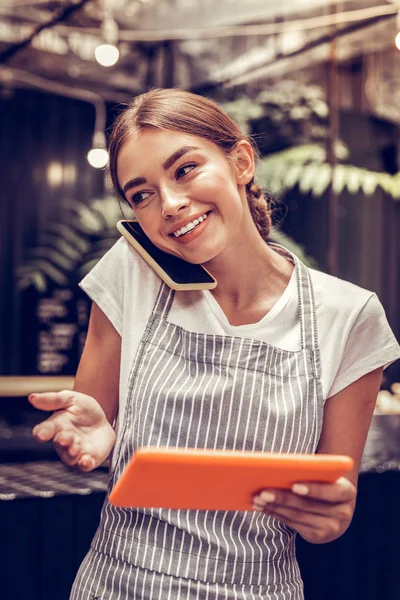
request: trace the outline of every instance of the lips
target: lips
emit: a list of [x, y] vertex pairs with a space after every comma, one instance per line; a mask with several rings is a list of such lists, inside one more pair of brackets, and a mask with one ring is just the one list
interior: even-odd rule
[[[176, 244], [181, 245], [186, 245], [191, 243], [195, 240], [201, 236], [204, 231], [208, 226], [210, 215], [212, 211], [208, 211], [208, 212], [198, 216], [190, 221], [186, 218], [183, 225], [178, 229], [175, 227], [173, 231], [170, 235]], [[189, 223], [193, 224], [193, 228], [187, 229]], [[194, 225], [194, 221], [198, 221], [198, 225]], [[203, 217], [203, 221], [199, 220], [199, 217]], [[182, 229], [187, 230], [186, 233], [182, 232]], [[178, 235], [175, 234], [178, 232]]]
[[169, 234], [175, 238], [179, 238], [189, 233], [195, 229], [205, 220], [206, 220], [210, 211], [193, 216], [191, 219], [186, 219], [182, 221], [176, 226], [174, 228]]
[[186, 224], [186, 225], [177, 230], [173, 232], [173, 235], [177, 238], [188, 233], [188, 232], [192, 231], [201, 223], [207, 218], [207, 213], [204, 213], [204, 214]]

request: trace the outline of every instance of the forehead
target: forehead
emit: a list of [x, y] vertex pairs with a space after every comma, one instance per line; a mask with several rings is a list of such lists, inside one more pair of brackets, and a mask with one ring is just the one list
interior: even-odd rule
[[134, 174], [138, 176], [144, 175], [147, 170], [163, 164], [171, 155], [182, 147], [191, 146], [197, 147], [200, 151], [215, 154], [223, 154], [219, 147], [215, 144], [201, 137], [181, 132], [158, 129], [155, 128], [136, 131], [129, 135], [123, 144], [119, 152], [117, 161], [118, 177], [122, 184], [125, 177], [130, 177]]

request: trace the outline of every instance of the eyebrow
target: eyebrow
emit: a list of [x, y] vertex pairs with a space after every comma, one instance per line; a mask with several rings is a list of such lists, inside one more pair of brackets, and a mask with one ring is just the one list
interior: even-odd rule
[[166, 171], [180, 158], [186, 153], [193, 150], [198, 150], [199, 148], [195, 146], [184, 146], [172, 154], [162, 165], [164, 170]]
[[[163, 163], [162, 167], [166, 171], [180, 158], [185, 154], [190, 151], [194, 150], [198, 150], [199, 148], [195, 146], [184, 146], [176, 151]], [[148, 182], [144, 177], [138, 177], [130, 180], [124, 185], [123, 190], [124, 195], [130, 189]]]

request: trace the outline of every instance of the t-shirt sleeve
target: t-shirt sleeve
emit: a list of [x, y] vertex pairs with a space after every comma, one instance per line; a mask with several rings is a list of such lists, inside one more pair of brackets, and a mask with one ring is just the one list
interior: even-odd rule
[[95, 266], [84, 278], [79, 285], [98, 306], [110, 321], [118, 333], [122, 335], [124, 289], [123, 262], [124, 245], [121, 237], [112, 247], [99, 261]]
[[400, 357], [400, 348], [389, 325], [382, 305], [376, 295], [372, 294], [361, 310], [350, 331], [345, 347], [341, 363], [328, 395], [330, 397], [337, 393], [364, 375], [379, 367], [385, 368]]

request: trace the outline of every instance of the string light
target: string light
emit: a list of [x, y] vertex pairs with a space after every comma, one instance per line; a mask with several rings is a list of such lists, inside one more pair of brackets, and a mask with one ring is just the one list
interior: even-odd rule
[[90, 165], [95, 168], [103, 168], [107, 165], [109, 158], [108, 153], [106, 149], [106, 141], [105, 136], [103, 131], [95, 131], [93, 136], [93, 140], [92, 149], [88, 152], [87, 159]]
[[400, 10], [397, 14], [396, 23], [397, 34], [395, 38], [395, 44], [398, 50], [399, 49], [400, 51]]
[[[88, 153], [87, 158], [90, 164], [95, 168], [103, 168], [108, 162], [108, 153], [106, 149], [105, 124], [106, 126], [106, 106], [103, 98], [99, 95], [88, 90], [76, 88], [52, 81], [25, 71], [0, 65], [0, 80], [6, 81], [11, 85], [16, 86], [22, 83], [63, 96], [75, 98], [92, 104], [95, 110], [94, 134], [93, 135], [92, 148]], [[60, 178], [60, 171], [59, 167], [51, 164], [48, 176], [54, 185], [58, 185]], [[75, 173], [66, 171], [70, 176], [75, 177]], [[64, 171], [63, 177], [66, 178], [66, 172]]]
[[119, 51], [117, 47], [111, 44], [101, 44], [96, 47], [95, 52], [95, 57], [97, 61], [101, 66], [108, 67], [112, 66], [118, 62], [119, 56]]
[[115, 65], [119, 59], [120, 53], [119, 54], [118, 43], [119, 31], [117, 23], [113, 18], [110, 9], [104, 6], [104, 16], [101, 28], [103, 41], [104, 43], [98, 45], [95, 50], [95, 57], [97, 61], [101, 66], [108, 67]]
[[[278, 23], [263, 23], [248, 25], [238, 24], [240, 25], [218, 26], [203, 28], [195, 28], [158, 30], [123, 30], [118, 32], [118, 39], [125, 42], [148, 41], [184, 40], [247, 36], [270, 35], [285, 33], [295, 31], [303, 31], [310, 30], [366, 20], [394, 16], [399, 12], [396, 6], [380, 5], [367, 8], [357, 9], [336, 13], [332, 15], [325, 15], [316, 17], [288, 20]], [[80, 33], [94, 36], [98, 35], [98, 28], [80, 28]], [[59, 25], [58, 31], [66, 35], [71, 31], [71, 26]]]

